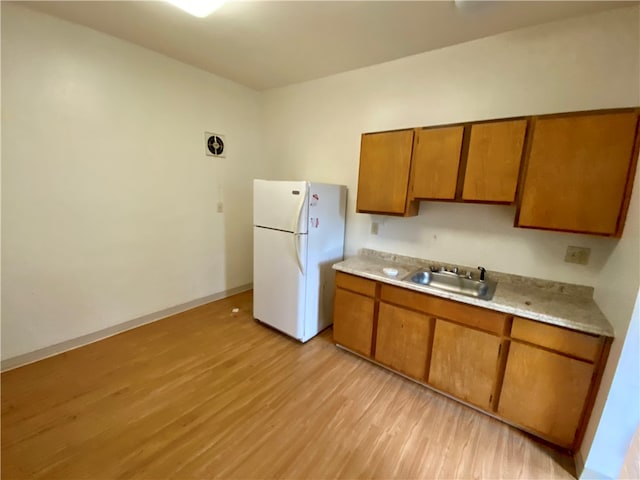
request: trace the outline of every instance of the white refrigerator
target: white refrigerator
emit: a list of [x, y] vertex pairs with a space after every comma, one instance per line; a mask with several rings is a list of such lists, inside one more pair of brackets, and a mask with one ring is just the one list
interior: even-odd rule
[[278, 181], [254, 180], [253, 212], [254, 250], [254, 295], [253, 314], [254, 318], [302, 342], [306, 342], [332, 323], [332, 305], [334, 285], [334, 272], [330, 266], [343, 259], [346, 200], [347, 191], [345, 186], [314, 183], [303, 181]]

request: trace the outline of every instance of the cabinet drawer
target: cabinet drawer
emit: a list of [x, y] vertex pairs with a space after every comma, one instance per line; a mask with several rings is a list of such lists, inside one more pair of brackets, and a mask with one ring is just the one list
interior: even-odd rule
[[371, 280], [337, 271], [335, 280], [336, 284], [336, 287], [341, 288], [366, 295], [371, 297], [375, 297], [376, 282]]
[[381, 297], [383, 301], [417, 310], [428, 314], [434, 317], [446, 319], [499, 335], [503, 334], [507, 315], [482, 308], [468, 305], [401, 288], [382, 284]]
[[596, 361], [602, 344], [600, 337], [573, 331], [563, 328], [516, 317], [514, 320], [511, 335], [512, 338], [524, 341], [560, 352], [582, 359], [592, 362]]

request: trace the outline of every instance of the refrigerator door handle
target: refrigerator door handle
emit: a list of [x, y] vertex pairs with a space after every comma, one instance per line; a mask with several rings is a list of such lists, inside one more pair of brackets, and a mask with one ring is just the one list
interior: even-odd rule
[[295, 254], [298, 267], [302, 275], [304, 276], [304, 272], [300, 256], [299, 240], [301, 235], [296, 233], [294, 235], [293, 233], [294, 246]]
[[302, 197], [298, 206], [297, 214], [296, 214], [292, 231], [296, 234], [299, 232], [301, 217], [304, 205], [307, 199], [308, 192], [308, 188], [306, 188], [303, 196]]

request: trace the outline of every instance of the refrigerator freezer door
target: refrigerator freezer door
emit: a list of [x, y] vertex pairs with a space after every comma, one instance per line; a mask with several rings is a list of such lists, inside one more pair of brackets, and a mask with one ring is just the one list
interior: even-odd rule
[[292, 233], [258, 227], [254, 227], [254, 299], [253, 314], [256, 319], [300, 340], [304, 337], [304, 324], [306, 288], [306, 278], [300, 270], [306, 268], [307, 248], [307, 235], [296, 235]]
[[308, 203], [308, 183], [303, 181], [269, 181], [255, 179], [254, 184], [254, 196], [253, 200], [254, 214], [253, 225], [297, 233], [307, 233]]

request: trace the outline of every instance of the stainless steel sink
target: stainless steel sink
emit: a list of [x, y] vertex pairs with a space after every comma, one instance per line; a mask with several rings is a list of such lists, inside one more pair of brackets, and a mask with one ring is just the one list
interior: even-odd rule
[[424, 269], [410, 274], [404, 280], [441, 290], [473, 297], [485, 300], [490, 300], [494, 294], [498, 282], [488, 279], [482, 280], [477, 280], [466, 277], [453, 272], [445, 271], [432, 271]]

